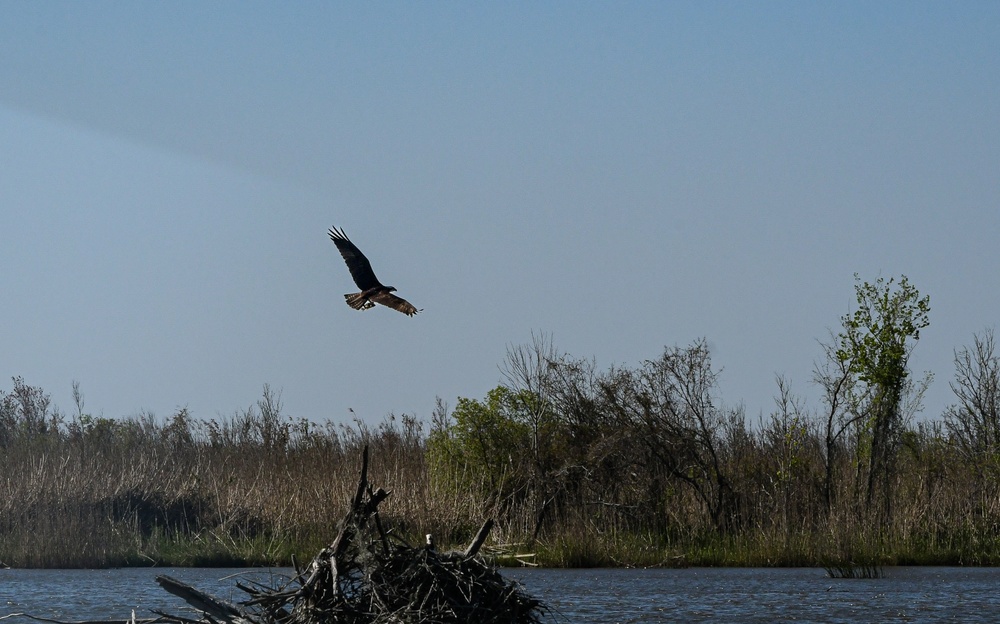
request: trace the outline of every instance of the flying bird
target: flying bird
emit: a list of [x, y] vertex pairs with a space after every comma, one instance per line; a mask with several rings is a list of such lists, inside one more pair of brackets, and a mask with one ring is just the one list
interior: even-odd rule
[[344, 295], [347, 303], [352, 308], [358, 310], [364, 310], [372, 308], [377, 303], [394, 309], [407, 315], [412, 316], [421, 311], [404, 299], [392, 294], [397, 288], [390, 286], [385, 286], [377, 278], [368, 259], [348, 238], [342, 229], [331, 227], [328, 233], [331, 239], [336, 245], [347, 265], [353, 279], [362, 292]]

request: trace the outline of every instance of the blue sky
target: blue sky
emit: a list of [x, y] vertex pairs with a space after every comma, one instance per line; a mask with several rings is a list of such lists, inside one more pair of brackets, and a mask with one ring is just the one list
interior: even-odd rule
[[[197, 418], [224, 417], [255, 402], [265, 382], [281, 392], [286, 412], [297, 418], [349, 420], [348, 408], [372, 423], [391, 411], [428, 418], [436, 398], [481, 397], [498, 383], [506, 349], [544, 331], [563, 352], [609, 365], [634, 365], [705, 336], [721, 375], [720, 398], [755, 415], [772, 410], [778, 373], [817, 408], [811, 374], [821, 341], [853, 307], [855, 273], [868, 280], [905, 274], [931, 301], [931, 320], [911, 360], [914, 370], [935, 373], [924, 416], [937, 417], [951, 401], [952, 352], [998, 321], [1000, 260], [1000, 4], [993, 2], [534, 3], [0, 2], [0, 232], [0, 380], [6, 391], [14, 374], [47, 391], [62, 410], [72, 412], [71, 383], [80, 381], [88, 411], [110, 417], [189, 408]], [[412, 319], [383, 308], [356, 313], [342, 299], [355, 288], [325, 231], [340, 225], [371, 259], [378, 276], [425, 312]]]

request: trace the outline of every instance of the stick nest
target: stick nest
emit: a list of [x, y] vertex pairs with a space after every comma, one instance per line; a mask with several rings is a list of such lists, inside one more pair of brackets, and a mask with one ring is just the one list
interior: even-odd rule
[[160, 612], [158, 620], [182, 624], [226, 622], [232, 624], [444, 624], [456, 623], [501, 624], [539, 623], [546, 607], [523, 591], [518, 583], [504, 579], [497, 569], [477, 554], [494, 523], [488, 520], [465, 551], [438, 552], [432, 546], [414, 547], [384, 531], [377, 507], [390, 494], [381, 488], [373, 490], [367, 480], [368, 450], [364, 449], [361, 478], [349, 512], [341, 522], [337, 538], [301, 570], [296, 565], [296, 576], [280, 587], [236, 583], [250, 598], [239, 605], [227, 603], [167, 576], [156, 577], [163, 588], [181, 597], [202, 613], [200, 621]]

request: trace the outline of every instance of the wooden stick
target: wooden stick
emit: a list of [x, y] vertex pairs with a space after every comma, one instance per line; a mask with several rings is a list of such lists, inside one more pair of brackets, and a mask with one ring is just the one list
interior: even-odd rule
[[488, 519], [481, 528], [472, 542], [464, 552], [464, 556], [467, 558], [475, 556], [478, 552], [485, 541], [494, 524], [494, 519]]
[[202, 612], [233, 624], [246, 622], [240, 610], [233, 605], [168, 576], [161, 575], [156, 577], [156, 581], [167, 591], [183, 599], [189, 604]]
[[367, 475], [369, 460], [369, 448], [366, 444], [363, 450], [362, 467], [358, 488], [352, 504], [352, 511], [360, 510], [361, 506], [361, 502], [367, 485]]

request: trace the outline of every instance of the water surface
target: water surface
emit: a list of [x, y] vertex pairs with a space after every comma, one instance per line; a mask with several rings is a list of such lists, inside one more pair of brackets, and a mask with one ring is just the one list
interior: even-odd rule
[[[887, 568], [882, 579], [829, 579], [822, 569], [696, 568], [677, 570], [642, 570], [596, 569], [580, 570], [506, 569], [503, 574], [522, 582], [528, 592], [553, 607], [545, 621], [613, 624], [668, 622], [1000, 622], [1000, 568]], [[134, 608], [137, 617], [151, 617], [151, 608], [185, 614], [185, 603], [162, 590], [153, 578], [164, 573], [227, 600], [238, 601], [246, 596], [236, 588], [234, 575], [249, 575], [266, 582], [270, 575], [288, 574], [289, 570], [168, 568], [135, 568], [110, 570], [0, 570], [0, 617], [21, 613], [64, 620], [128, 618]], [[3, 624], [32, 622], [17, 615], [3, 619]]]
[[886, 569], [882, 579], [830, 579], [822, 569], [724, 568], [665, 570], [547, 570], [511, 571], [534, 594], [555, 607], [569, 622], [637, 623], [642, 622], [919, 622], [1000, 622], [1000, 568], [950, 568], [902, 567]]

